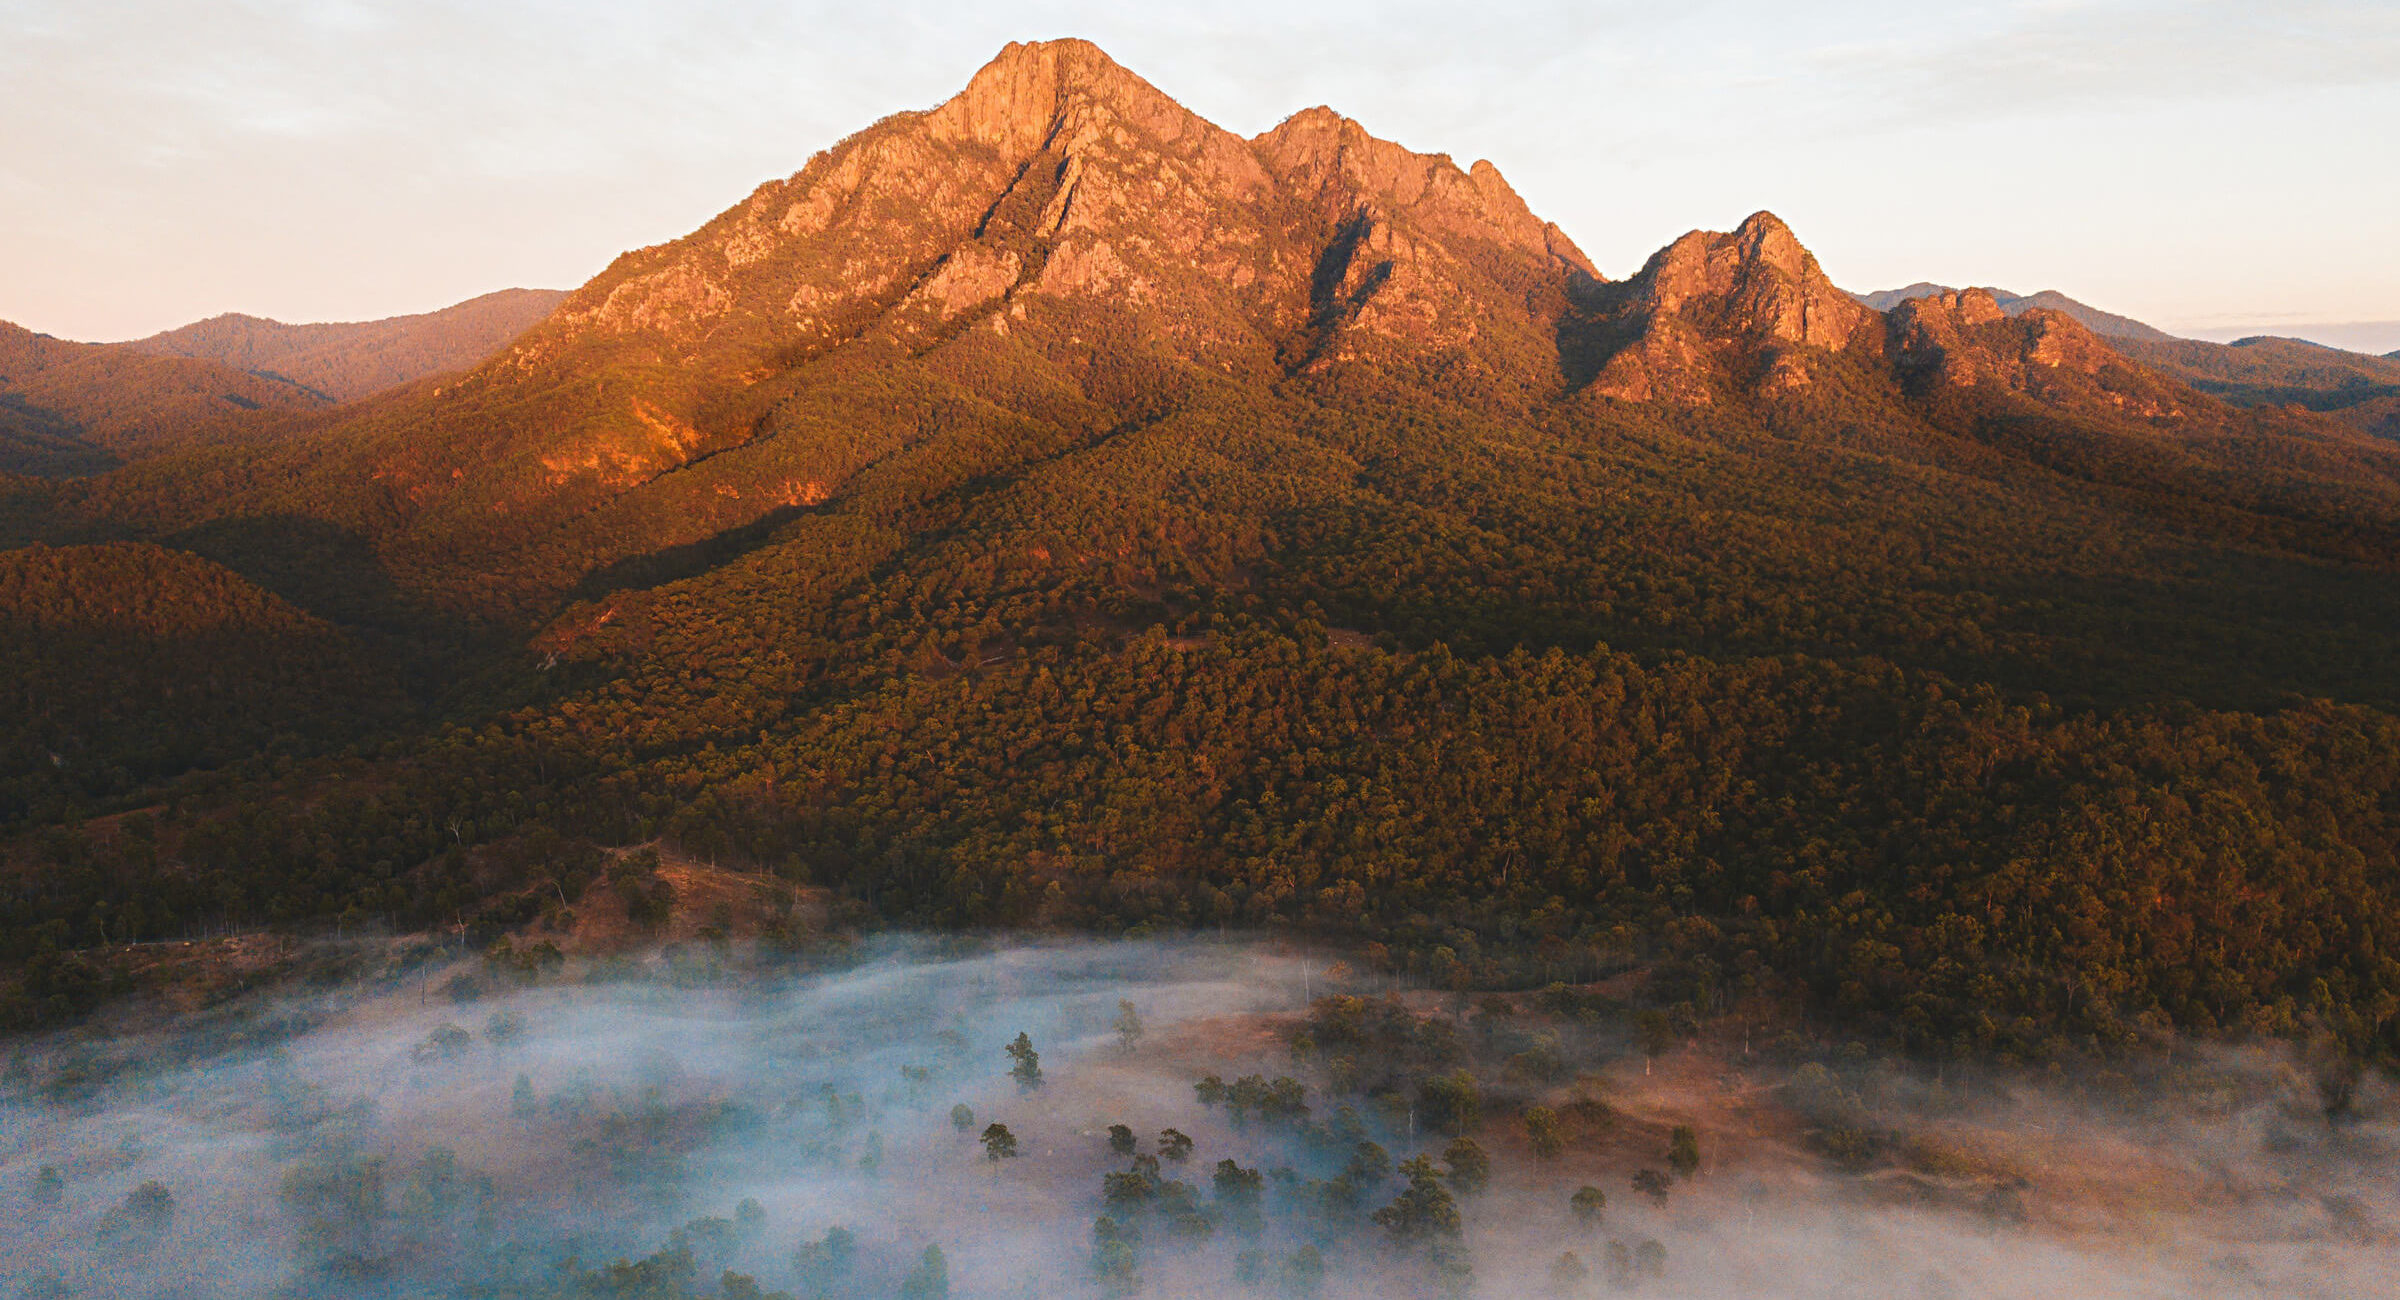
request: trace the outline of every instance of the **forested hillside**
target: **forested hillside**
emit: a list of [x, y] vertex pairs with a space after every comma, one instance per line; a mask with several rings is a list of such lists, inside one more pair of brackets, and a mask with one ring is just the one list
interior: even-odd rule
[[2400, 359], [2348, 352], [2296, 339], [2261, 336], [2222, 345], [2186, 339], [2125, 344], [2128, 355], [2199, 389], [2240, 405], [2289, 404], [2327, 413], [2382, 437], [2400, 439]]
[[409, 701], [288, 742], [239, 735], [202, 779], [157, 763], [17, 809], [0, 936], [29, 970], [11, 1014], [65, 1015], [89, 996], [99, 899], [141, 896], [145, 937], [205, 919], [302, 927], [346, 917], [501, 934], [582, 896], [603, 854], [650, 843], [837, 891], [854, 915], [916, 927], [1292, 928], [1356, 943], [1446, 985], [1519, 985], [1639, 963], [1658, 1005], [1714, 1015], [1749, 997], [1829, 1011], [1917, 1048], [2048, 1058], [2183, 1032], [2309, 1036], [2389, 1059], [2400, 1005], [2400, 448], [2311, 411], [2236, 407], [2127, 357], [2064, 313], [1942, 292], [1878, 312], [1841, 292], [1772, 215], [1676, 240], [1625, 281], [1608, 281], [1484, 165], [1409, 153], [1322, 109], [1244, 141], [1190, 114], [1086, 45], [1012, 47], [948, 104], [879, 122], [680, 241], [629, 254], [516, 344], [460, 379], [376, 398], [261, 445], [220, 440], [8, 497], [19, 529], [206, 554], [348, 639]]
[[401, 699], [394, 684], [367, 662], [340, 632], [269, 595], [230, 571], [187, 553], [134, 543], [0, 551], [0, 724], [0, 820], [42, 823], [187, 771], [306, 753], [390, 720]]

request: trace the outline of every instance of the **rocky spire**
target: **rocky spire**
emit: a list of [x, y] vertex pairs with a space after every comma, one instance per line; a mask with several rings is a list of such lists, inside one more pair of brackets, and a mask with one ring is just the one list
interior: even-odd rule
[[1600, 366], [1590, 387], [1599, 394], [1629, 400], [1673, 400], [1705, 404], [1725, 378], [1763, 367], [1759, 380], [1770, 392], [1809, 384], [1808, 353], [1882, 346], [1878, 315], [1835, 286], [1782, 220], [1762, 210], [1728, 233], [1693, 231], [1656, 253], [1638, 274], [1607, 296], [1600, 313], [1607, 332], [1625, 341]]

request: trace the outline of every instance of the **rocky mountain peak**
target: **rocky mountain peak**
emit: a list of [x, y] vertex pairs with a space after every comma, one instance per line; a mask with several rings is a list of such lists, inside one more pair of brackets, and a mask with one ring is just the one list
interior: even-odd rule
[[1769, 212], [1754, 213], [1730, 233], [1691, 231], [1655, 255], [1633, 283], [1654, 312], [1678, 313], [1691, 306], [1700, 310], [1711, 332], [1837, 348], [1846, 346], [1871, 319], [1873, 314], [1835, 286], [1786, 224]]
[[1769, 392], [1808, 384], [1807, 351], [1881, 346], [1875, 313], [1835, 286], [1785, 223], [1764, 210], [1746, 219], [1731, 232], [1691, 231], [1656, 254], [1602, 309], [1603, 332], [1626, 341], [1600, 367], [1591, 387], [1600, 394], [1628, 400], [1668, 399], [1705, 404], [1719, 380], [1755, 372]]
[[1555, 259], [1589, 276], [1597, 276], [1587, 259], [1558, 228], [1537, 218], [1489, 160], [1479, 160], [1463, 171], [1447, 154], [1421, 154], [1371, 134], [1360, 124], [1320, 105], [1297, 113], [1251, 142], [1267, 165], [1292, 192], [1338, 219], [1364, 209], [1371, 214], [1405, 213], [1418, 228], [1446, 236], [1486, 240], [1517, 251]]
[[1095, 134], [1116, 123], [1130, 126], [1170, 147], [1215, 136], [1233, 139], [1116, 62], [1091, 42], [1075, 39], [1010, 44], [974, 75], [964, 90], [926, 114], [926, 129], [937, 141], [983, 143], [1011, 160], [1020, 160], [1056, 142], [1072, 151], [1075, 141], [1056, 141], [1062, 127], [1078, 127]]
[[1888, 313], [1893, 360], [1898, 373], [1915, 389], [1992, 387], [2054, 404], [2092, 409], [2103, 405], [2142, 419], [2168, 419], [2183, 413], [2188, 395], [2160, 378], [2126, 365], [2122, 357], [2079, 319], [2065, 311], [2034, 307], [2010, 313], [1993, 291], [1981, 288], [1944, 291], [1902, 302]]

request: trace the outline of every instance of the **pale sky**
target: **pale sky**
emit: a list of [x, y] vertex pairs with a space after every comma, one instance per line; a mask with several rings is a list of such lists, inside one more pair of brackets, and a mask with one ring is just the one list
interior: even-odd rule
[[580, 284], [622, 250], [676, 237], [884, 113], [938, 103], [1008, 40], [1082, 35], [1206, 117], [1247, 136], [1321, 102], [1414, 149], [1489, 160], [1615, 277], [1688, 228], [1725, 229], [1761, 207], [1783, 215], [1842, 285], [1867, 291], [1922, 279], [2067, 294], [2167, 328], [2306, 331], [2306, 323], [2400, 321], [2400, 0], [2029, 0], [1944, 4], [1937, 0], [1354, 3], [1230, 0], [1200, 5], [918, 0], [0, 0], [0, 317], [67, 338], [118, 340], [232, 310], [296, 321], [362, 319], [429, 309], [500, 287]]

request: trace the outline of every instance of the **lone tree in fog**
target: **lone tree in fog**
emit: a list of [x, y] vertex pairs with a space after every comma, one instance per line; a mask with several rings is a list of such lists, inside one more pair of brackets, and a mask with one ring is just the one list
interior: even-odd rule
[[1454, 1140], [1444, 1151], [1443, 1158], [1448, 1167], [1447, 1180], [1462, 1195], [1478, 1194], [1488, 1186], [1492, 1164], [1488, 1155], [1472, 1138], [1461, 1137]]
[[856, 1252], [855, 1237], [846, 1229], [838, 1226], [829, 1229], [820, 1241], [804, 1243], [794, 1254], [793, 1267], [805, 1286], [814, 1291], [826, 1291], [850, 1273]]
[[54, 1165], [42, 1165], [31, 1182], [30, 1196], [34, 1204], [41, 1206], [56, 1206], [63, 1200], [64, 1180], [60, 1170]]
[[1285, 1261], [1281, 1270], [1281, 1280], [1285, 1294], [1300, 1300], [1317, 1295], [1322, 1289], [1326, 1268], [1319, 1248], [1312, 1244], [1301, 1246]]
[[1372, 1188], [1380, 1184], [1391, 1173], [1391, 1161], [1388, 1152], [1378, 1144], [1362, 1137], [1354, 1143], [1351, 1154], [1345, 1165], [1342, 1177], [1354, 1186], [1363, 1189]]
[[1193, 1139], [1175, 1128], [1161, 1130], [1158, 1142], [1158, 1154], [1168, 1161], [1181, 1162], [1189, 1158], [1194, 1148]]
[[516, 1078], [512, 1091], [511, 1104], [512, 1114], [519, 1118], [531, 1118], [538, 1109], [538, 1098], [528, 1075], [520, 1073]]
[[981, 1139], [986, 1151], [987, 1160], [996, 1162], [1019, 1155], [1017, 1139], [1005, 1125], [995, 1122], [984, 1129]]
[[1130, 1000], [1119, 1000], [1118, 1011], [1113, 1027], [1120, 1040], [1121, 1049], [1129, 1055], [1146, 1032], [1142, 1020], [1134, 1003]]
[[1265, 1178], [1258, 1169], [1244, 1167], [1230, 1157], [1217, 1163], [1212, 1174], [1212, 1188], [1216, 1202], [1223, 1209], [1237, 1231], [1247, 1235], [1256, 1233], [1261, 1226], [1260, 1209]]
[[1015, 1079], [1021, 1092], [1028, 1093], [1042, 1086], [1043, 1078], [1038, 1055], [1028, 1035], [1021, 1031], [1004, 1049], [1014, 1062], [1009, 1074]]
[[1631, 1175], [1630, 1183], [1634, 1190], [1648, 1196], [1655, 1204], [1664, 1205], [1667, 1201], [1671, 1184], [1666, 1175], [1654, 1169], [1641, 1169]]
[[1263, 1176], [1258, 1169], [1242, 1167], [1235, 1159], [1227, 1158], [1217, 1164], [1212, 1175], [1212, 1184], [1216, 1199], [1230, 1206], [1255, 1206], [1263, 1190]]
[[1549, 1280], [1551, 1293], [1555, 1295], [1568, 1296], [1579, 1294], [1589, 1276], [1589, 1269], [1575, 1252], [1570, 1250], [1565, 1252], [1549, 1267]]
[[1105, 1214], [1095, 1220], [1093, 1268], [1105, 1294], [1112, 1296], [1130, 1296], [1140, 1289], [1138, 1248], [1140, 1232], [1129, 1223], [1123, 1224]]
[[1570, 1209], [1580, 1223], [1588, 1227], [1598, 1225], [1604, 1216], [1606, 1201], [1605, 1193], [1599, 1188], [1589, 1185], [1580, 1186], [1569, 1198]]
[[974, 1112], [970, 1106], [962, 1102], [955, 1105], [950, 1112], [950, 1119], [956, 1131], [963, 1133], [970, 1131], [974, 1123]]
[[1524, 1112], [1523, 1124], [1531, 1150], [1539, 1159], [1554, 1160], [1564, 1151], [1565, 1143], [1555, 1111], [1545, 1106], [1534, 1106]]
[[99, 1247], [137, 1250], [147, 1250], [157, 1243], [170, 1226], [175, 1207], [174, 1197], [161, 1182], [147, 1181], [129, 1194], [121, 1206], [109, 1210], [98, 1227], [94, 1241]]
[[1635, 1019], [1645, 1058], [1645, 1075], [1650, 1075], [1653, 1061], [1673, 1045], [1675, 1035], [1672, 1022], [1665, 1012], [1653, 1009], [1641, 1012]]
[[1419, 1083], [1419, 1094], [1429, 1122], [1445, 1127], [1455, 1136], [1463, 1136], [1476, 1125], [1480, 1117], [1481, 1095], [1472, 1073], [1461, 1069], [1449, 1074], [1430, 1077]]
[[1399, 1171], [1410, 1183], [1391, 1203], [1374, 1212], [1372, 1219], [1378, 1225], [1384, 1227], [1396, 1243], [1405, 1246], [1421, 1240], [1457, 1239], [1461, 1230], [1461, 1217], [1452, 1193], [1442, 1185], [1432, 1162], [1421, 1155], [1403, 1163]]
[[1675, 1126], [1671, 1132], [1667, 1161], [1677, 1175], [1688, 1178], [1695, 1174], [1700, 1164], [1700, 1156], [1695, 1128], [1691, 1126]]
[[1132, 1128], [1123, 1124], [1113, 1124], [1108, 1126], [1108, 1146], [1113, 1155], [1128, 1156], [1135, 1154], [1137, 1147], [1137, 1140]]
[[903, 1281], [899, 1294], [902, 1300], [946, 1300], [950, 1293], [949, 1277], [946, 1257], [938, 1245], [928, 1245], [916, 1265]]

